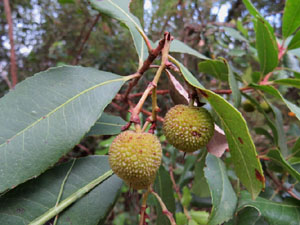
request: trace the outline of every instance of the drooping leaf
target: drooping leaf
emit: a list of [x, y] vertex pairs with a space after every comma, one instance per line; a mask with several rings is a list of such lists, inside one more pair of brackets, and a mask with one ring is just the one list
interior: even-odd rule
[[276, 149], [268, 152], [267, 156], [274, 162], [282, 167], [291, 175], [299, 181], [300, 181], [300, 174], [284, 159], [281, 153], [278, 149]]
[[222, 123], [225, 132], [236, 173], [241, 181], [254, 198], [259, 194], [264, 185], [264, 177], [260, 161], [258, 160], [256, 150], [248, 129], [246, 122], [239, 111], [237, 111], [234, 107], [218, 94], [204, 88], [198, 81], [182, 64], [173, 58], [170, 58], [179, 68], [186, 81], [193, 86], [199, 89], [200, 93], [204, 96], [211, 105]]
[[[288, 154], [288, 150], [287, 145], [286, 136], [284, 128], [283, 119], [281, 111], [278, 108], [271, 104], [269, 104], [272, 109], [274, 113], [275, 119], [275, 123], [276, 129], [278, 133], [278, 145], [280, 149], [280, 150], [284, 156], [287, 156]], [[267, 103], [267, 100], [266, 101]]]
[[211, 139], [207, 145], [207, 149], [209, 153], [215, 155], [215, 156], [220, 158], [228, 147], [228, 144], [224, 131], [219, 127], [215, 124], [215, 129], [213, 137]]
[[237, 40], [247, 42], [249, 41], [236, 30], [234, 28], [228, 27], [224, 27], [224, 31], [230, 36]]
[[300, 139], [299, 137], [292, 148], [292, 150], [291, 150], [294, 156], [299, 157], [300, 157]]
[[208, 185], [204, 175], [204, 170], [207, 152], [205, 151], [201, 151], [200, 155], [196, 162], [194, 172], [195, 172], [195, 176], [193, 181], [193, 185], [191, 191], [197, 196], [201, 198], [206, 197], [210, 197], [210, 193]]
[[227, 67], [223, 61], [219, 60], [208, 60], [201, 62], [198, 64], [199, 72], [201, 72], [209, 74], [213, 76], [222, 81], [227, 81], [228, 79], [228, 71]]
[[[72, 163], [68, 162], [55, 167], [49, 170], [45, 173], [37, 178], [26, 182], [15, 189], [0, 197], [0, 224], [11, 225], [27, 224], [47, 211], [51, 208], [55, 206], [58, 194], [59, 194], [61, 185]], [[115, 174], [104, 181], [80, 199], [66, 209], [59, 215], [57, 224], [69, 224], [70, 220], [74, 224], [97, 224], [102, 221], [102, 225], [115, 201], [122, 182]], [[103, 174], [110, 170], [107, 156], [89, 156], [75, 161], [70, 173], [65, 183], [61, 200], [65, 199], [78, 190], [82, 188]]]
[[139, 57], [139, 61], [140, 65], [147, 58], [148, 54], [148, 52], [147, 47], [141, 34], [142, 33], [145, 35], [139, 20], [129, 11], [129, 8], [130, 0], [91, 0], [91, 3], [95, 9], [99, 10], [100, 12], [105, 14], [125, 24], [128, 28], [132, 36], [134, 43], [135, 47]]
[[125, 121], [120, 117], [112, 115], [105, 113], [103, 113], [100, 118], [101, 119], [98, 119], [94, 125], [86, 135], [86, 136], [97, 135], [113, 135], [117, 134], [121, 132], [121, 127], [125, 125], [126, 125], [126, 121]]
[[285, 3], [282, 26], [282, 34], [284, 38], [286, 38], [292, 34], [300, 25], [300, 7], [299, 0], [287, 0]]
[[116, 94], [127, 78], [118, 76], [114, 74], [90, 68], [67, 66], [47, 70], [25, 80], [17, 85], [15, 90], [9, 93], [0, 100], [0, 181], [0, 192], [10, 189], [31, 178], [40, 174], [55, 163], [59, 158], [65, 154], [76, 144], [77, 144], [99, 117], [106, 106]]
[[295, 113], [296, 117], [300, 120], [300, 108], [291, 102], [285, 99], [278, 90], [271, 86], [267, 85], [262, 85], [252, 84], [249, 86], [255, 87], [253, 88], [259, 89], [267, 93], [272, 95], [277, 98], [283, 101], [292, 112]]
[[239, 203], [238, 210], [240, 210], [246, 207], [252, 207], [258, 210], [260, 214], [264, 217], [264, 220], [270, 224], [291, 225], [298, 225], [300, 222], [300, 207], [298, 206], [279, 202], [275, 202], [259, 197], [255, 200], [251, 200], [251, 196], [248, 192], [244, 191], [242, 192], [241, 193], [241, 197]]
[[167, 72], [169, 88], [170, 96], [172, 100], [175, 105], [178, 104], [188, 104], [189, 99], [188, 94], [188, 93], [177, 79], [169, 72]]
[[235, 193], [228, 178], [227, 174], [226, 169], [222, 161], [218, 158], [210, 154], [208, 154], [206, 158], [206, 167], [204, 170], [206, 179], [209, 185], [213, 203], [213, 206], [208, 225], [216, 225], [221, 224], [227, 221], [232, 218], [233, 214], [234, 214], [237, 203], [237, 198]]
[[300, 79], [288, 78], [284, 79], [281, 79], [273, 81], [273, 82], [278, 84], [290, 86], [295, 87], [300, 89]]
[[260, 69], [263, 74], [266, 74], [272, 71], [277, 66], [278, 62], [278, 49], [275, 37], [273, 31], [269, 29], [269, 28], [265, 23], [265, 21], [259, 18], [257, 18], [256, 35], [256, 48], [258, 52], [258, 56], [260, 64]]
[[225, 65], [226, 64], [228, 72], [228, 82], [230, 87], [232, 91], [233, 101], [234, 101], [234, 105], [236, 108], [240, 105], [241, 99], [241, 93], [239, 89], [238, 84], [236, 80], [232, 70], [230, 66], [226, 60], [224, 60]]
[[290, 42], [288, 46], [288, 50], [297, 49], [295, 48], [300, 48], [300, 29], [294, 36]]
[[176, 40], [176, 39], [171, 42], [170, 49], [169, 51], [172, 52], [184, 53], [192, 55], [198, 57], [199, 59], [203, 59], [205, 60], [210, 59], [187, 45], [179, 40]]
[[[170, 177], [168, 172], [167, 172], [163, 166], [161, 166], [157, 174], [156, 179], [154, 183], [154, 188], [155, 192], [159, 195], [165, 204], [168, 210], [175, 215], [175, 200], [173, 192], [173, 185]], [[156, 202], [156, 209], [157, 217], [156, 224], [170, 224], [168, 219], [166, 217], [162, 212], [161, 206], [157, 200], [155, 200]]]

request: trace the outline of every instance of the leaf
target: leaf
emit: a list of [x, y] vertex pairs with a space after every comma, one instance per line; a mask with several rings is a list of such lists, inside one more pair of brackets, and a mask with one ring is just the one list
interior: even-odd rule
[[199, 59], [203, 59], [205, 60], [210, 59], [187, 45], [179, 40], [174, 39], [171, 43], [169, 52], [170, 51], [171, 52], [183, 53], [192, 55], [198, 57]]
[[226, 33], [230, 36], [237, 40], [247, 42], [249, 41], [236, 30], [233, 28], [229, 27], [225, 27], [223, 28]]
[[292, 150], [291, 150], [294, 156], [300, 157], [300, 139], [299, 137], [292, 148]]
[[290, 86], [295, 87], [300, 89], [300, 79], [288, 78], [284, 79], [274, 80], [273, 82], [278, 84]]
[[25, 80], [17, 85], [15, 90], [9, 93], [0, 100], [0, 181], [0, 193], [40, 174], [55, 163], [59, 158], [65, 154], [76, 144], [77, 144], [99, 117], [106, 106], [116, 94], [128, 77], [121, 77], [111, 73], [96, 70], [92, 68], [77, 67], [71, 66], [65, 66], [47, 70]]
[[199, 72], [201, 72], [209, 74], [213, 76], [222, 81], [227, 81], [228, 79], [228, 71], [227, 67], [223, 61], [219, 60], [208, 60], [201, 62], [198, 64]]
[[282, 34], [284, 38], [286, 38], [292, 34], [300, 25], [300, 7], [299, 0], [287, 0], [285, 4], [284, 12], [283, 16], [282, 29]]
[[243, 0], [243, 2], [245, 5], [250, 14], [255, 17], [259, 17], [263, 18], [256, 8], [254, 6], [250, 0]]
[[[173, 192], [173, 185], [170, 177], [168, 172], [167, 172], [163, 166], [161, 166], [157, 174], [156, 179], [154, 183], [154, 188], [155, 192], [159, 195], [165, 204], [168, 210], [174, 215], [175, 215], [175, 200]], [[158, 201], [155, 199], [157, 216], [156, 224], [170, 224], [169, 221], [163, 213], [160, 205]]]
[[241, 99], [241, 93], [239, 89], [238, 84], [233, 73], [231, 68], [227, 61], [224, 58], [224, 63], [226, 64], [228, 72], [228, 81], [231, 91], [232, 89], [232, 93], [234, 104], [234, 105], [236, 108], [240, 105]]
[[300, 174], [284, 159], [281, 153], [278, 149], [276, 149], [268, 152], [267, 157], [268, 157], [274, 162], [282, 167], [288, 172], [295, 178], [299, 181], [300, 181]]
[[237, 203], [237, 198], [235, 193], [228, 178], [226, 169], [222, 161], [218, 158], [210, 154], [208, 154], [206, 158], [206, 166], [204, 170], [206, 179], [208, 183], [210, 190], [212, 198], [213, 206], [208, 225], [216, 225], [221, 224], [229, 220], [234, 214]]
[[170, 94], [171, 98], [175, 105], [178, 104], [188, 104], [189, 99], [188, 97], [188, 93], [176, 78], [168, 71], [167, 70], [168, 81]]
[[283, 101], [292, 112], [295, 113], [295, 114], [299, 121], [300, 119], [300, 108], [294, 104], [284, 98], [283, 97], [279, 91], [273, 87], [268, 85], [263, 85], [252, 84], [248, 85], [250, 86], [263, 91], [270, 94], [279, 99]]
[[262, 216], [259, 212], [259, 211], [254, 208], [248, 207], [246, 207], [238, 213], [237, 221], [238, 223], [236, 224], [251, 225], [267, 225], [269, 224], [265, 222], [263, 217]]
[[292, 205], [280, 202], [275, 202], [259, 197], [255, 200], [255, 201], [251, 199], [251, 197], [249, 193], [245, 191], [244, 191], [242, 192], [241, 193], [241, 197], [239, 203], [238, 210], [240, 210], [246, 207], [252, 207], [258, 210], [260, 214], [264, 217], [265, 221], [273, 225], [278, 224], [291, 225], [298, 225], [300, 222], [300, 207], [295, 205]]
[[259, 18], [257, 19], [256, 36], [256, 48], [258, 52], [258, 56], [260, 64], [260, 70], [264, 73], [262, 74], [266, 74], [272, 71], [277, 66], [278, 62], [278, 49], [275, 37], [273, 31], [269, 29], [269, 28], [265, 23], [265, 21]]
[[[0, 224], [11, 225], [27, 224], [51, 208], [55, 206], [60, 187], [65, 177], [67, 172], [72, 164], [71, 161], [55, 167], [49, 170], [37, 178], [29, 181], [0, 197]], [[71, 220], [73, 224], [103, 224], [118, 195], [118, 191], [122, 185], [122, 181], [115, 175], [107, 179], [69, 207], [59, 215], [57, 224], [69, 224]], [[62, 201], [81, 188], [85, 186], [103, 174], [110, 170], [107, 156], [90, 156], [76, 160], [68, 178], [67, 179], [63, 190]]]
[[181, 72], [186, 81], [193, 86], [199, 89], [200, 93], [204, 96], [211, 105], [222, 123], [229, 146], [231, 156], [232, 156], [235, 169], [237, 175], [254, 199], [259, 194], [264, 185], [264, 178], [262, 169], [259, 159], [258, 161], [256, 150], [248, 129], [246, 122], [239, 111], [238, 111], [229, 103], [225, 99], [213, 92], [204, 88], [190, 72], [179, 62], [173, 58], [169, 58], [180, 68]]
[[300, 30], [298, 31], [297, 31], [295, 35], [293, 37], [288, 46], [288, 50], [297, 49], [295, 48], [300, 48]]
[[136, 49], [139, 57], [139, 64], [141, 65], [148, 55], [148, 50], [143, 38], [141, 34], [145, 35], [146, 36], [139, 21], [134, 15], [130, 13], [129, 8], [130, 0], [90, 0], [90, 3], [99, 11], [125, 24], [128, 28], [132, 36], [134, 43]]
[[278, 135], [278, 145], [280, 149], [280, 150], [284, 156], [286, 156], [288, 155], [288, 151], [287, 144], [286, 135], [285, 133], [283, 120], [281, 111], [278, 108], [273, 105], [272, 105], [269, 103], [274, 113], [275, 119], [275, 124]]
[[198, 154], [200, 155], [195, 164], [195, 168], [194, 170], [195, 176], [193, 181], [193, 185], [191, 191], [197, 196], [201, 198], [208, 197], [210, 197], [210, 193], [208, 185], [204, 175], [205, 160], [206, 160], [207, 151], [202, 151]]
[[211, 154], [215, 155], [215, 156], [220, 158], [228, 147], [228, 144], [224, 131], [219, 127], [215, 124], [215, 129], [213, 137], [211, 139], [207, 145], [208, 152]]
[[122, 126], [126, 125], [126, 121], [125, 121], [120, 117], [104, 113], [101, 116], [90, 130], [86, 135], [86, 136], [99, 135], [112, 135], [119, 134], [121, 131]]

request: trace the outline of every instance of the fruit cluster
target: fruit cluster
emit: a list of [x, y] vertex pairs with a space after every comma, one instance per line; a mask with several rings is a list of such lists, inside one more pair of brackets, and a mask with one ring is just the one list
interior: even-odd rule
[[[158, 169], [161, 164], [162, 154], [162, 148], [158, 138], [154, 135], [149, 133], [132, 131], [124, 131], [115, 138], [110, 147], [109, 152], [109, 160], [112, 170], [130, 186], [135, 189], [146, 189], [153, 183]], [[178, 149], [187, 152], [193, 152], [205, 146], [210, 140], [214, 133], [214, 122], [212, 117], [206, 109], [199, 107], [180, 105], [176, 105], [168, 111], [164, 119], [163, 130], [168, 142]]]

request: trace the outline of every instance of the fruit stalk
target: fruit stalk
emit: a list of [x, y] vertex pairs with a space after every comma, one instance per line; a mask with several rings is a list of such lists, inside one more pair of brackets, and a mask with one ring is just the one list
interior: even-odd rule
[[160, 204], [160, 205], [162, 209], [163, 214], [165, 214], [168, 218], [170, 222], [171, 225], [177, 225], [174, 218], [172, 213], [168, 210], [166, 206], [158, 194], [152, 190], [151, 189], [151, 194], [153, 194], [156, 198]]
[[[154, 92], [155, 92], [154, 96], [155, 94], [156, 96], [156, 89], [158, 82], [163, 71], [166, 66], [166, 64], [168, 60], [168, 56], [170, 45], [170, 44], [172, 40], [170, 33], [165, 33], [165, 39], [164, 46], [162, 50], [162, 59], [160, 67], [158, 69], [152, 82], [151, 81], [141, 97], [137, 105], [131, 111], [131, 116], [130, 121], [136, 124], [140, 124], [139, 114], [146, 99], [150, 92], [152, 91], [152, 97]], [[153, 104], [154, 108], [151, 110], [156, 110], [157, 106], [157, 104], [156, 99]], [[151, 118], [153, 122], [154, 120], [155, 122], [156, 116], [155, 115], [155, 118]]]

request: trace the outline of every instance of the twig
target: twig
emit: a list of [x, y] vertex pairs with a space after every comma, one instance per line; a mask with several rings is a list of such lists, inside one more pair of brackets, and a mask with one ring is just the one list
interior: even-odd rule
[[[168, 55], [169, 51], [170, 43], [172, 40], [170, 33], [165, 33], [165, 38], [164, 36], [165, 41], [164, 42], [164, 46], [162, 50], [162, 58], [161, 65], [157, 71], [155, 76], [153, 79], [153, 80], [148, 86], [141, 97], [137, 105], [131, 110], [131, 114], [130, 121], [131, 122], [137, 125], [140, 124], [139, 114], [141, 111], [143, 105], [147, 97], [151, 91], [155, 91], [155, 87], [156, 88], [161, 75], [166, 65], [168, 59]], [[156, 118], [152, 118], [154, 122], [154, 120]], [[153, 110], [156, 110], [156, 106], [155, 109]]]
[[298, 200], [300, 200], [300, 197], [295, 194], [292, 190], [293, 189], [287, 188], [273, 175], [273, 173], [267, 170], [268, 171], [266, 171], [269, 176], [273, 182], [279, 189], [280, 190], [286, 191], [288, 193], [293, 197]]
[[168, 210], [164, 203], [158, 194], [152, 190], [151, 189], [151, 194], [153, 194], [156, 198], [160, 204], [160, 205], [162, 209], [163, 214], [165, 214], [168, 218], [170, 222], [171, 225], [176, 225], [176, 223], [172, 213]]
[[11, 15], [11, 11], [9, 3], [9, 0], [2, 0], [4, 1], [4, 5], [6, 17], [8, 25], [8, 30], [10, 42], [10, 59], [11, 67], [10, 65], [11, 72], [12, 84], [12, 88], [14, 88], [18, 81], [17, 72], [16, 56], [14, 47], [13, 30], [13, 24]]
[[[181, 203], [182, 196], [178, 187], [174, 178], [173, 169], [172, 165], [170, 165], [169, 168], [169, 172], [172, 183], [173, 184], [173, 188], [177, 194], [179, 200]], [[191, 217], [188, 211], [184, 205], [183, 207], [184, 213], [186, 216], [189, 221], [191, 218]]]
[[128, 98], [129, 93], [131, 92], [134, 86], [136, 86], [136, 85], [143, 74], [146, 70], [148, 70], [151, 64], [157, 57], [160, 53], [164, 46], [165, 42], [165, 38], [161, 40], [160, 41], [158, 45], [155, 50], [150, 51], [148, 56], [146, 60], [144, 62], [142, 66], [137, 72], [140, 76], [130, 82], [128, 87], [124, 95], [124, 99], [127, 100]]
[[97, 23], [101, 16], [101, 14], [99, 13], [94, 20], [90, 28], [81, 44], [79, 49], [72, 63], [73, 65], [77, 65], [79, 61], [79, 58], [81, 54], [85, 44], [89, 38], [92, 31], [94, 27]]

